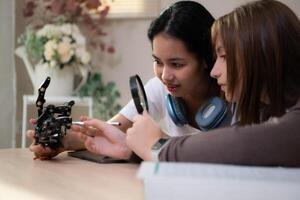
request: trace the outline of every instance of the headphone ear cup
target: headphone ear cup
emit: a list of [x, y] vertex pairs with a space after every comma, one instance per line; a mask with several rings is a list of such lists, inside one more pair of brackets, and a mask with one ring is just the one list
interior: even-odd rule
[[199, 109], [195, 117], [195, 119], [199, 127], [202, 131], [206, 131], [217, 127], [223, 122], [226, 117], [228, 110], [228, 106], [226, 102], [220, 98], [218, 97], [213, 97], [208, 100], [209, 101], [204, 102], [200, 108]]
[[172, 95], [168, 94], [166, 98], [167, 98], [167, 109], [168, 113], [175, 124], [179, 126], [182, 126], [188, 123], [187, 119], [186, 118], [186, 110], [184, 101], [180, 98], [173, 97]]

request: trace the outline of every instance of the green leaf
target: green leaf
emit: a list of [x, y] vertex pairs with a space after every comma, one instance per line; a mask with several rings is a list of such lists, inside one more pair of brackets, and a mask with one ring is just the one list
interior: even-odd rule
[[20, 44], [24, 45], [29, 56], [31, 60], [38, 61], [42, 56], [43, 58], [44, 47], [45, 41], [46, 43], [46, 38], [36, 36], [36, 35], [31, 27], [28, 27], [25, 32], [20, 36], [19, 41]]
[[96, 72], [89, 75], [87, 82], [83, 85], [77, 93], [77, 95], [81, 96], [91, 96], [93, 99], [93, 106], [94, 116], [103, 120], [107, 120], [114, 116], [114, 115], [118, 113], [121, 108], [120, 104], [116, 101], [121, 97], [120, 92], [116, 89], [116, 85], [115, 83], [110, 81], [106, 84], [104, 83], [102, 79], [102, 75], [100, 73]]

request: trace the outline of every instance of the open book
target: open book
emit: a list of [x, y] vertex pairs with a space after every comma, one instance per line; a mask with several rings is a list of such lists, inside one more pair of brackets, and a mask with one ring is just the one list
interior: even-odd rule
[[160, 162], [156, 163], [150, 162], [143, 162], [138, 173], [138, 177], [144, 180], [145, 200], [156, 199], [154, 200], [179, 199], [190, 200], [195, 199], [216, 200], [214, 199], [243, 200], [255, 200], [259, 199], [266, 200], [300, 200], [300, 168], [261, 167], [252, 167], [228, 165], [205, 164], [187, 163], [174, 163]]

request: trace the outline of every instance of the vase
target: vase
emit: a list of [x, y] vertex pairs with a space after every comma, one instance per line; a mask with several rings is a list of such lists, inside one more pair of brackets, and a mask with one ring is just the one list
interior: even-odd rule
[[49, 66], [41, 64], [37, 64], [35, 67], [35, 77], [34, 90], [34, 94], [37, 95], [38, 94], [38, 90], [43, 82], [46, 80], [47, 76], [51, 77], [51, 81], [46, 91], [46, 95], [49, 96], [71, 96], [74, 90], [74, 71], [73, 67], [68, 66], [64, 66], [61, 70], [59, 67], [55, 67], [51, 68]]
[[[35, 96], [38, 94], [38, 90], [41, 85], [46, 79], [47, 76], [50, 76], [51, 80], [50, 84], [48, 87], [46, 92], [47, 96], [69, 96], [80, 89], [82, 85], [86, 83], [88, 76], [88, 67], [64, 66], [63, 69], [59, 69], [59, 67], [51, 67], [44, 65], [41, 61], [34, 67], [29, 60], [26, 51], [25, 46], [21, 46], [16, 49], [15, 53], [22, 59], [24, 63], [30, 79], [33, 85], [34, 91]], [[74, 90], [74, 82], [75, 70], [73, 70], [77, 68], [79, 72], [79, 77], [81, 80]]]

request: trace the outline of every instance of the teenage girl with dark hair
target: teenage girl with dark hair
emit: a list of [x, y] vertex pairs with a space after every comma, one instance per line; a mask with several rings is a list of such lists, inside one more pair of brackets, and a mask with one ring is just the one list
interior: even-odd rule
[[[153, 66], [156, 77], [150, 80], [145, 87], [149, 105], [149, 113], [157, 122], [162, 120], [165, 125], [165, 134], [171, 136], [177, 136], [200, 132], [199, 127], [195, 120], [195, 116], [199, 107], [207, 100], [213, 96], [218, 96], [220, 91], [215, 79], [211, 78], [209, 74], [213, 66], [213, 53], [211, 45], [210, 32], [210, 28], [214, 21], [213, 17], [203, 6], [196, 2], [190, 1], [182, 1], [174, 4], [163, 12], [161, 15], [152, 22], [148, 31], [148, 36], [152, 45], [154, 64]], [[58, 154], [59, 152], [81, 148], [86, 148], [93, 152], [121, 158], [128, 157], [132, 152], [126, 148], [118, 148], [117, 143], [125, 144], [125, 134], [118, 137], [108, 139], [100, 136], [103, 134], [100, 130], [94, 131], [77, 126], [72, 126], [73, 131], [67, 134], [63, 141], [64, 147], [56, 149], [43, 148], [41, 145], [31, 145], [30, 149], [34, 152], [38, 158], [47, 159]], [[137, 115], [136, 108], [131, 100], [114, 118], [109, 121], [120, 121], [122, 125], [118, 128], [124, 132], [133, 125], [133, 117]], [[77, 139], [76, 134], [84, 141], [84, 147]], [[33, 137], [34, 133], [31, 129], [28, 133], [29, 137]], [[167, 109], [168, 105], [172, 105], [176, 105], [174, 109]], [[87, 137], [87, 133], [97, 137]], [[81, 120], [86, 121], [85, 116]], [[224, 119], [224, 124], [228, 123]]]

